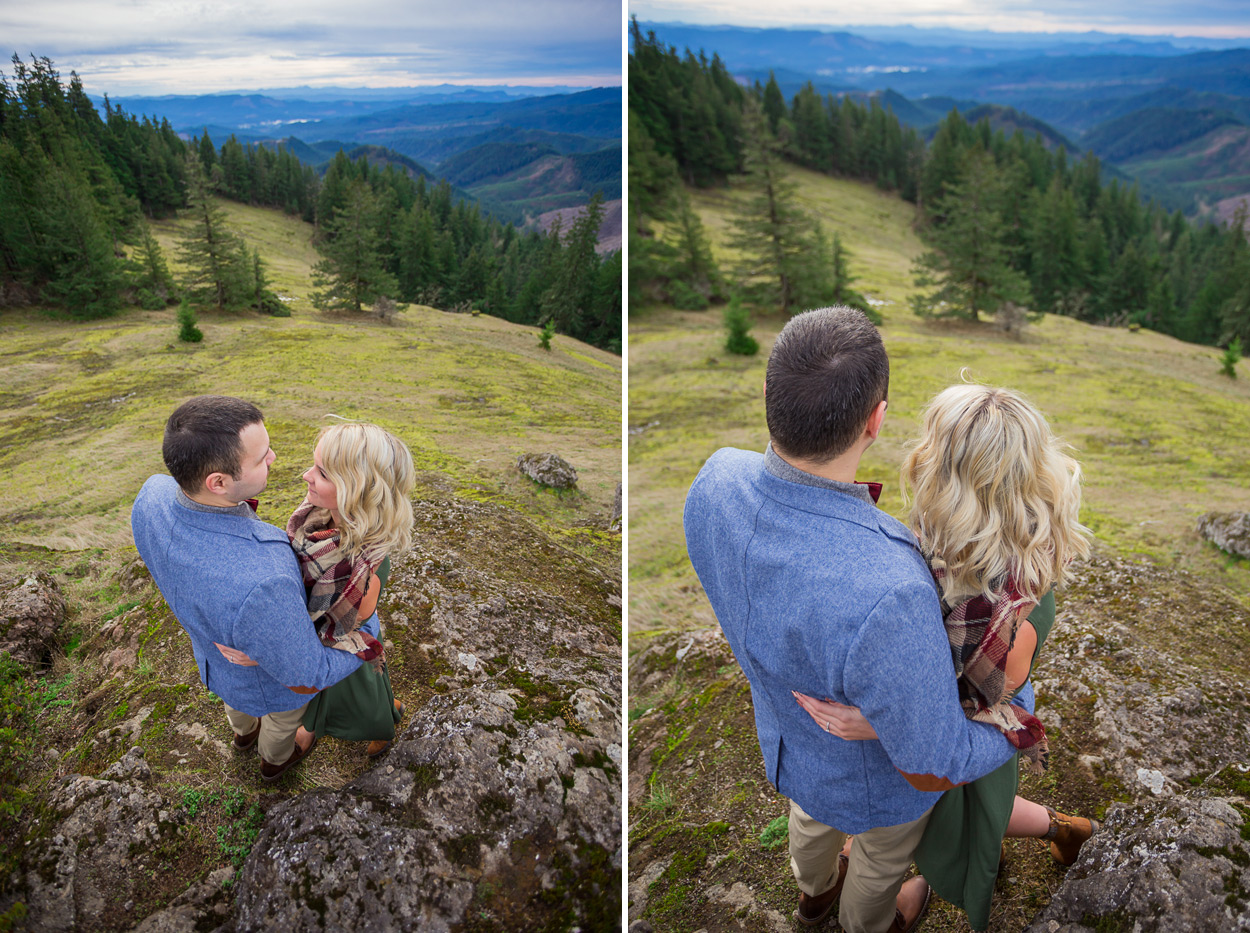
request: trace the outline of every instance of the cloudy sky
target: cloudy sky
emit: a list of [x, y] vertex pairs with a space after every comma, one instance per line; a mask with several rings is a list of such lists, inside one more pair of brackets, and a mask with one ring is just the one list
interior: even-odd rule
[[189, 93], [298, 86], [400, 87], [447, 83], [600, 86], [621, 84], [622, 0], [244, 0], [40, 0], [24, 3], [0, 2], [0, 35], [4, 38], [5, 74], [11, 54], [47, 56], [64, 76], [76, 69], [89, 93], [110, 95]]
[[1202, 36], [1212, 38], [1250, 38], [1250, 4], [1242, 0], [1208, 0], [1184, 2], [1173, 0], [1056, 0], [891, 0], [883, 5], [846, 0], [710, 0], [630, 0], [629, 11], [645, 21], [758, 26], [796, 26], [905, 25], [1013, 32], [1074, 32], [1091, 30], [1142, 35]]

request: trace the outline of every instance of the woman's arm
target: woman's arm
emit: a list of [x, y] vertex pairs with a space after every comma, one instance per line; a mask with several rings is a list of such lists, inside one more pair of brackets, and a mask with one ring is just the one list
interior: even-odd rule
[[362, 622], [374, 614], [381, 590], [381, 583], [376, 573], [370, 576], [364, 596], [361, 601], [357, 615], [358, 620]]
[[1007, 656], [1005, 667], [1005, 693], [1009, 695], [1019, 688], [1028, 678], [1037, 644], [1037, 633], [1032, 623], [1027, 620], [1027, 614], [1034, 606], [1028, 605], [1020, 609], [1021, 620], [1016, 634], [1014, 643]]

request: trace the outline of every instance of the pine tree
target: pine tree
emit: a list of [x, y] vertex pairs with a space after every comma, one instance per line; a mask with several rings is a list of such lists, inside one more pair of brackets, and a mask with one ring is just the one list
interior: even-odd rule
[[666, 271], [670, 281], [668, 290], [674, 306], [685, 310], [704, 310], [710, 302], [720, 298], [722, 291], [721, 276], [708, 244], [701, 220], [691, 205], [688, 195], [682, 190], [678, 195], [679, 204], [670, 244], [673, 249], [673, 262]]
[[759, 348], [758, 341], [749, 334], [750, 324], [749, 313], [742, 305], [740, 296], [734, 294], [725, 309], [724, 318], [727, 334], [725, 349], [730, 353], [749, 356], [757, 353]]
[[203, 335], [197, 326], [197, 321], [195, 311], [191, 306], [188, 299], [184, 297], [181, 302], [177, 314], [177, 319], [179, 326], [178, 339], [184, 342], [197, 343], [202, 341]]
[[947, 192], [936, 203], [935, 213], [944, 218], [944, 223], [931, 227], [926, 236], [931, 249], [918, 258], [913, 267], [916, 285], [921, 288], [936, 286], [934, 291], [914, 295], [911, 302], [915, 313], [925, 317], [962, 317], [977, 321], [982, 312], [992, 313], [1007, 301], [1026, 306], [1031, 304], [1027, 279], [1009, 265], [1004, 239], [1005, 225], [1002, 216], [1004, 186], [1001, 174], [994, 165], [992, 156], [974, 152], [961, 179], [947, 185]]
[[175, 283], [164, 258], [162, 250], [145, 222], [142, 226], [142, 239], [133, 256], [132, 263], [134, 278], [134, 285], [138, 293], [138, 299], [141, 306], [150, 311], [165, 307], [173, 298]]
[[728, 244], [741, 256], [735, 270], [744, 295], [757, 304], [770, 305], [788, 314], [798, 309], [800, 280], [813, 262], [824, 262], [813, 253], [813, 223], [796, 203], [796, 186], [787, 178], [773, 138], [768, 132], [764, 115], [758, 104], [748, 97], [743, 114], [744, 152], [747, 174], [745, 181], [746, 196], [737, 201]]
[[188, 193], [188, 209], [194, 224], [179, 243], [180, 257], [188, 270], [184, 286], [191, 297], [215, 305], [219, 310], [249, 303], [251, 273], [243, 240], [227, 230], [224, 211], [216, 202], [209, 182], [195, 157], [189, 155], [187, 163]]
[[1221, 373], [1231, 378], [1236, 378], [1236, 365], [1242, 356], [1242, 347], [1240, 338], [1234, 337], [1229, 343], [1224, 352], [1221, 358]]
[[319, 246], [324, 258], [314, 266], [313, 281], [319, 290], [312, 295], [314, 305], [323, 310], [349, 310], [361, 313], [364, 304], [370, 304], [378, 297], [396, 293], [396, 281], [386, 270], [377, 232], [377, 206], [376, 199], [367, 182], [356, 180], [347, 187], [344, 205], [323, 228], [324, 236]]
[[596, 249], [603, 216], [602, 196], [597, 192], [573, 223], [563, 241], [562, 253], [551, 284], [542, 299], [542, 314], [553, 320], [558, 331], [583, 340], [588, 333], [594, 314], [594, 292], [600, 261]]

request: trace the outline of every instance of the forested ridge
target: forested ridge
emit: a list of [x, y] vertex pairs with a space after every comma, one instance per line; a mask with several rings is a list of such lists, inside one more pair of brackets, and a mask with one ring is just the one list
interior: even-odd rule
[[[0, 306], [33, 303], [56, 307], [75, 320], [98, 318], [135, 304], [159, 308], [186, 296], [199, 305], [283, 312], [268, 286], [263, 257], [225, 227], [215, 197], [283, 210], [315, 225], [314, 242], [324, 259], [317, 265], [317, 304], [326, 309], [358, 311], [382, 298], [464, 310], [474, 308], [523, 325], [550, 323], [560, 332], [619, 353], [621, 332], [620, 254], [600, 258], [594, 251], [602, 212], [598, 196], [566, 231], [524, 233], [457, 197], [447, 180], [435, 182], [390, 161], [384, 167], [338, 152], [321, 177], [283, 146], [244, 145], [232, 136], [218, 148], [206, 133], [185, 143], [165, 120], [129, 115], [105, 101], [103, 115], [95, 109], [75, 73], [65, 85], [49, 59], [13, 57], [13, 78], [0, 80]], [[176, 282], [144, 220], [191, 211], [196, 228], [179, 247], [186, 273]]]
[[[1241, 221], [1226, 227], [1191, 223], [1179, 211], [1169, 212], [1117, 180], [1104, 184], [1102, 165], [1091, 152], [1075, 160], [1063, 146], [1048, 147], [1036, 134], [995, 132], [987, 119], [972, 123], [952, 109], [927, 144], [874, 99], [864, 105], [847, 96], [819, 95], [809, 83], [787, 102], [775, 81], [739, 86], [719, 56], [668, 47], [634, 23], [629, 70], [631, 306], [657, 301], [696, 308], [738, 293], [759, 308], [792, 312], [830, 299], [843, 284], [831, 267], [829, 239], [784, 189], [784, 174], [760, 163], [789, 162], [832, 175], [868, 180], [916, 205], [916, 225], [930, 250], [917, 263], [914, 307], [920, 314], [977, 318], [1010, 304], [1035, 312], [1059, 313], [1094, 323], [1142, 325], [1191, 342], [1225, 345], [1235, 338], [1250, 344], [1250, 253]], [[717, 269], [698, 221], [686, 205], [685, 188], [720, 186], [741, 175], [758, 214], [737, 219], [737, 226], [779, 249], [758, 251], [728, 269]], [[728, 244], [741, 250], [749, 238]]]

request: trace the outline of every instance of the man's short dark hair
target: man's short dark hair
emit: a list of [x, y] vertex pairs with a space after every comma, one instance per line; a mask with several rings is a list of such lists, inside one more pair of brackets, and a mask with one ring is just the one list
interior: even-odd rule
[[848, 450], [861, 435], [871, 413], [888, 394], [889, 361], [878, 330], [861, 311], [840, 305], [808, 311], [792, 318], [777, 337], [767, 365], [765, 402], [767, 423], [773, 445], [781, 454], [824, 464]]
[[205, 395], [192, 398], [178, 407], [166, 422], [162, 451], [165, 466], [185, 493], [195, 493], [211, 473], [226, 473], [237, 479], [241, 476], [240, 464], [243, 448], [240, 434], [247, 426], [263, 422], [263, 415], [255, 405], [234, 397]]

